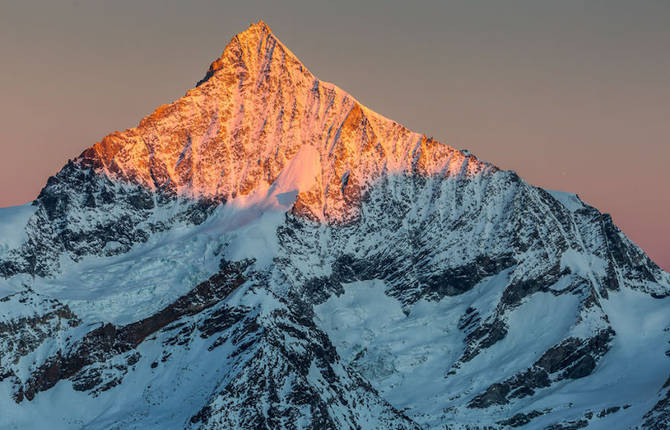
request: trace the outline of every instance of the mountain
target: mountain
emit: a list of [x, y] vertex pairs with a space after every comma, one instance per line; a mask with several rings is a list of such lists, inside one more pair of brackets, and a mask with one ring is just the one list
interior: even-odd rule
[[200, 82], [183, 97], [145, 117], [137, 127], [109, 135], [66, 164], [28, 206], [0, 209], [0, 428], [199, 428], [309, 429], [668, 428], [670, 420], [670, 278], [615, 226], [610, 218], [572, 194], [535, 188], [513, 173], [414, 132], [366, 108], [340, 88], [315, 78], [261, 21], [234, 37]]

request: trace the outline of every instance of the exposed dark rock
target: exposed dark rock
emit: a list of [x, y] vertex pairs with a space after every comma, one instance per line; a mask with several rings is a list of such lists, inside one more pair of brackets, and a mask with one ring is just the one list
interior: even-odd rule
[[597, 417], [601, 418], [611, 414], [614, 413], [618, 412], [621, 408], [620, 406], [615, 406], [613, 407], [607, 408], [600, 411], [597, 415]]
[[545, 352], [535, 365], [540, 367], [551, 373], [562, 371], [567, 378], [576, 379], [589, 375], [595, 367], [595, 360], [605, 354], [609, 348], [609, 344], [616, 333], [610, 328], [597, 333], [595, 336], [585, 340], [574, 338], [569, 338]]
[[509, 385], [505, 383], [494, 383], [483, 393], [475, 397], [467, 406], [471, 408], [486, 408], [493, 405], [501, 405], [509, 403], [507, 396], [510, 391]]
[[481, 255], [476, 257], [475, 261], [469, 264], [458, 267], [448, 269], [440, 273], [431, 275], [427, 277], [418, 277], [426, 298], [438, 300], [446, 296], [453, 296], [461, 294], [470, 290], [484, 278], [495, 275], [508, 268], [516, 264], [516, 260], [512, 256], [506, 255], [495, 258]]
[[[0, 380], [8, 378], [18, 381], [17, 374], [14, 369], [21, 359], [36, 351], [41, 345], [52, 340], [64, 339], [73, 329], [81, 324], [80, 320], [68, 307], [57, 300], [39, 295], [31, 290], [27, 290], [1, 298], [0, 302], [17, 310], [23, 309], [23, 315], [15, 318], [8, 318], [0, 322]], [[47, 368], [45, 378], [51, 378], [53, 369]], [[12, 385], [17, 386], [17, 381]]]
[[465, 350], [462, 355], [460, 361], [467, 362], [471, 360], [481, 352], [482, 350], [490, 347], [499, 341], [505, 338], [507, 334], [507, 325], [501, 320], [496, 318], [491, 322], [486, 322], [481, 324], [467, 335], [465, 339], [466, 345]]
[[510, 403], [509, 398], [521, 398], [533, 395], [535, 389], [548, 387], [551, 383], [549, 376], [544, 370], [536, 368], [531, 368], [508, 379], [500, 383], [494, 383], [483, 393], [477, 396], [469, 403], [468, 407], [473, 408], [486, 408], [496, 404], [500, 405]]
[[[88, 333], [71, 352], [66, 355], [58, 354], [46, 360], [44, 364], [34, 371], [22, 390], [28, 400], [32, 400], [35, 394], [53, 387], [60, 380], [74, 377], [83, 368], [94, 363], [103, 362], [117, 355], [132, 350], [149, 335], [163, 328], [185, 315], [193, 315], [214, 305], [246, 281], [244, 273], [250, 262], [225, 263], [219, 272], [156, 314], [135, 323], [120, 327], [109, 324], [105, 324]], [[81, 382], [81, 387], [87, 387], [95, 381], [98, 375], [93, 374]]]
[[224, 306], [217, 309], [197, 327], [201, 333], [201, 337], [206, 338], [228, 329], [241, 320], [246, 314], [245, 310], [241, 309], [230, 308], [226, 306]]
[[589, 375], [593, 371], [596, 366], [596, 362], [594, 358], [590, 355], [586, 354], [574, 365], [566, 372], [566, 377], [572, 379], [578, 379]]
[[520, 427], [525, 425], [529, 423], [534, 419], [547, 413], [551, 411], [547, 410], [541, 411], [535, 410], [527, 413], [520, 413], [516, 414], [510, 418], [505, 420], [498, 421], [498, 424], [508, 427]]
[[476, 309], [472, 307], [468, 307], [463, 315], [460, 319], [458, 325], [458, 329], [470, 332], [472, 328], [477, 326], [477, 324], [481, 321], [481, 317]]
[[521, 398], [534, 395], [535, 390], [548, 387], [552, 384], [552, 380], [573, 379], [581, 378], [590, 375], [596, 366], [596, 359], [604, 355], [609, 348], [609, 343], [614, 335], [614, 331], [610, 328], [599, 332], [596, 336], [588, 339], [570, 338], [546, 351], [538, 361], [530, 368], [501, 382], [490, 385], [485, 392], [474, 397], [467, 406], [471, 408], [486, 408], [493, 405], [500, 405], [509, 403], [511, 398]]
[[513, 282], [505, 289], [502, 297], [501, 302], [510, 307], [517, 306], [520, 304], [523, 298], [537, 292], [547, 292], [551, 286], [557, 282], [561, 277], [570, 273], [570, 270], [566, 268], [562, 270], [558, 263], [548, 271], [538, 278], [532, 279], [525, 279]]
[[[8, 277], [23, 273], [45, 277], [59, 273], [60, 254], [66, 254], [76, 262], [86, 255], [110, 256], [128, 252], [134, 245], [146, 242], [150, 234], [170, 228], [176, 223], [201, 224], [224, 199], [202, 199], [194, 201], [181, 199], [170, 184], [163, 186], [154, 193], [138, 185], [114, 182], [108, 177], [95, 171], [86, 165], [85, 158], [75, 162], [71, 161], [57, 174], [49, 179], [33, 204], [38, 209], [26, 226], [27, 241], [19, 247], [11, 250], [0, 259], [0, 276]], [[155, 214], [160, 214], [166, 205], [175, 205], [176, 210], [163, 211], [172, 218], [155, 221]]]
[[328, 277], [321, 277], [309, 279], [303, 286], [303, 293], [311, 303], [318, 304], [325, 302], [329, 298], [331, 294], [340, 295], [344, 293], [344, 290], [340, 281], [336, 280], [334, 276]]
[[[287, 422], [294, 422], [302, 417], [307, 428], [322, 429], [338, 429], [344, 426], [355, 428], [356, 417], [346, 414], [344, 423], [333, 418], [333, 409], [337, 407], [358, 407], [352, 400], [351, 393], [357, 393], [355, 402], [377, 402], [381, 400], [371, 386], [354, 374], [333, 370], [339, 364], [339, 358], [327, 335], [317, 328], [312, 318], [294, 310], [302, 307], [279, 299], [286, 306], [272, 312], [269, 320], [246, 317], [245, 323], [239, 326], [230, 340], [237, 346], [233, 359], [245, 364], [240, 374], [215, 392], [205, 406], [189, 420], [193, 428], [280, 428]], [[394, 423], [393, 428], [420, 429], [410, 419], [382, 400], [380, 405]], [[324, 400], [319, 384], [323, 383], [332, 394], [329, 400]], [[318, 374], [319, 378], [310, 377], [314, 372]]]
[[142, 188], [138, 187], [136, 191], [126, 196], [126, 200], [127, 200], [131, 207], [141, 210], [149, 210], [154, 208], [155, 204], [153, 196]]
[[[350, 255], [346, 254], [337, 258], [332, 265], [332, 275], [328, 278], [316, 278], [308, 281], [305, 286], [305, 290], [308, 295], [313, 295], [317, 303], [324, 301], [330, 293], [341, 294], [342, 290], [341, 283], [365, 280], [379, 279], [386, 280], [390, 283], [389, 294], [398, 298], [406, 304], [411, 304], [423, 298], [438, 301], [444, 297], [462, 294], [470, 290], [484, 278], [495, 275], [515, 264], [515, 260], [509, 254], [494, 258], [486, 256], [479, 256], [471, 263], [459, 267], [449, 268], [427, 276], [421, 275], [421, 271], [417, 270], [419, 274], [415, 279], [407, 279], [407, 274], [404, 267], [397, 265], [390, 256], [380, 255], [374, 256], [364, 259], [358, 259]], [[429, 255], [413, 254], [417, 264]], [[315, 288], [320, 284], [324, 289], [315, 295]], [[412, 294], [407, 296], [408, 288], [407, 283], [410, 283]]]

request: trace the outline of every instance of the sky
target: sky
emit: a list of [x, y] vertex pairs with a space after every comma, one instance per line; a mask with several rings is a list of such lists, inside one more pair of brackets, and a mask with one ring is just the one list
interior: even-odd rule
[[261, 18], [319, 79], [335, 83], [370, 108], [412, 129], [458, 148], [468, 150], [503, 169], [512, 169], [533, 185], [576, 193], [586, 202], [612, 215], [616, 224], [666, 271], [670, 266], [670, 0], [517, 0], [364, 1], [262, 1], [62, 0], [2, 0], [0, 6], [0, 207], [23, 204], [35, 198], [48, 177], [86, 148], [113, 131], [132, 127], [157, 107], [183, 96], [205, 73], [211, 61], [218, 57], [232, 37]]

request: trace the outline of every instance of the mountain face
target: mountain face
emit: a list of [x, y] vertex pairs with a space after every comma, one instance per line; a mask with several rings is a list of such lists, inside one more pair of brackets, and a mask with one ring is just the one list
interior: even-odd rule
[[670, 427], [670, 274], [663, 272], [604, 215], [572, 194], [534, 188], [516, 175], [414, 132], [364, 107], [343, 90], [315, 78], [261, 21], [235, 37], [199, 83], [182, 98], [158, 109], [132, 129], [111, 134], [62, 167], [30, 205], [0, 210], [0, 428], [236, 428], [337, 429], [632, 428], [661, 429]]

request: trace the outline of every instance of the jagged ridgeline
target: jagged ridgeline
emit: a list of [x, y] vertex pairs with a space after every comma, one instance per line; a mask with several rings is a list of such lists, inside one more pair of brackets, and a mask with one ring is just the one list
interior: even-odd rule
[[261, 21], [234, 37], [197, 85], [178, 100], [157, 109], [134, 128], [109, 135], [66, 164], [30, 205], [0, 210], [0, 428], [406, 429], [551, 428], [667, 428], [670, 424], [670, 275], [662, 271], [604, 215], [572, 194], [541, 189], [470, 154], [411, 131], [365, 107], [337, 86], [318, 80]]

